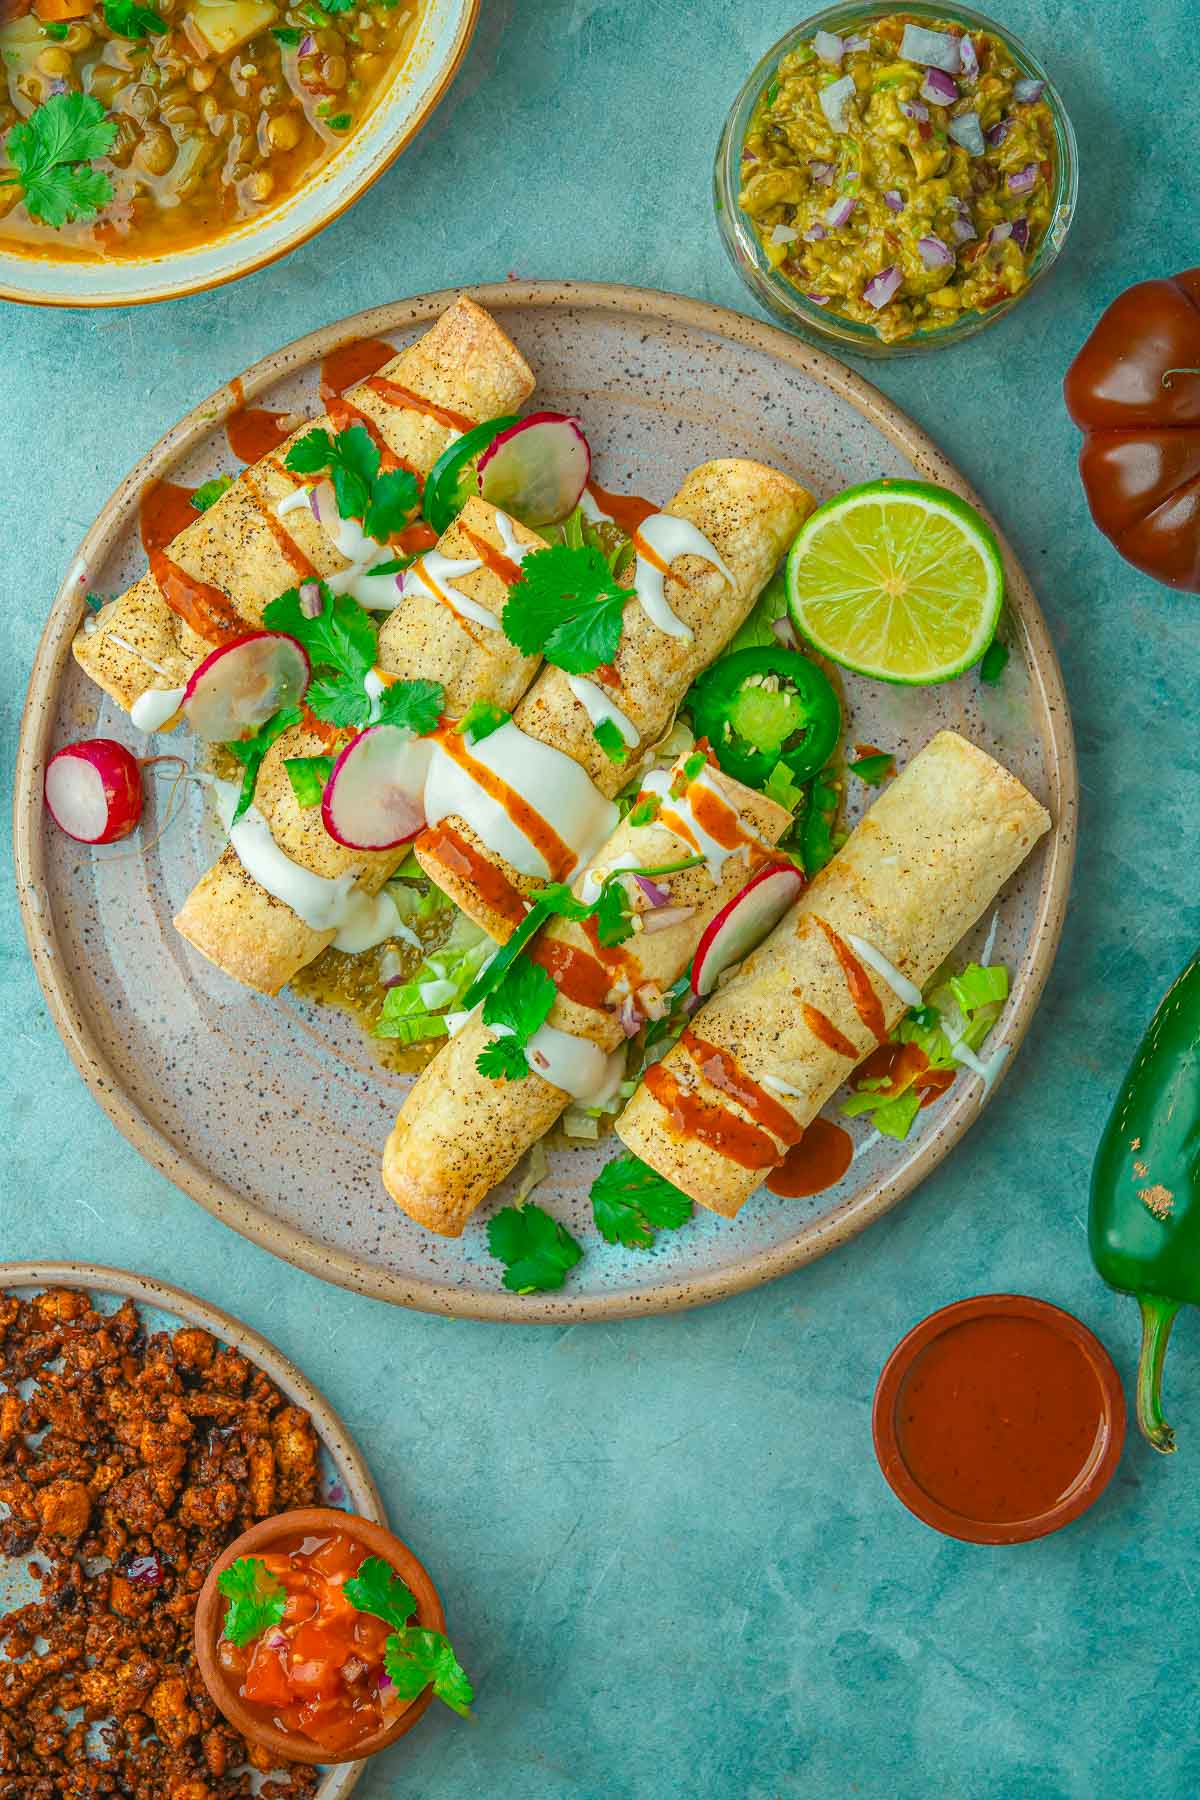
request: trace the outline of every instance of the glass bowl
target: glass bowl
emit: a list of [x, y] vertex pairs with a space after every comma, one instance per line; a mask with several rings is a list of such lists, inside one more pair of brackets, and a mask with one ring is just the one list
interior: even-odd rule
[[[888, 4], [888, 0], [840, 0], [793, 28], [762, 57], [740, 90], [722, 131], [714, 169], [714, 205], [722, 241], [737, 271], [757, 301], [789, 329], [822, 345], [873, 358], [912, 355], [950, 346], [972, 336], [1010, 312], [1055, 263], [1063, 247], [1074, 214], [1078, 187], [1078, 154], [1074, 131], [1060, 94], [1040, 61], [1007, 29], [986, 16], [960, 6], [928, 4]], [[1055, 187], [1050, 225], [1031, 265], [1026, 287], [985, 311], [967, 312], [953, 323], [892, 342], [883, 342], [870, 326], [820, 309], [769, 265], [751, 221], [739, 206], [741, 152], [754, 106], [786, 53], [821, 29], [842, 34], [858, 23], [896, 13], [916, 21], [944, 21], [993, 34], [1005, 44], [1022, 73], [1045, 83], [1043, 96], [1052, 116], [1055, 140]]]

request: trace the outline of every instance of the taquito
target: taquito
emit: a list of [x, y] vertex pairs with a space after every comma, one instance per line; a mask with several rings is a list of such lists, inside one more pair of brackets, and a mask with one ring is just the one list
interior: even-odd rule
[[856, 1066], [888, 1033], [1051, 824], [1047, 812], [1011, 773], [976, 746], [950, 731], [935, 736], [886, 790], [774, 932], [692, 1019], [680, 1042], [646, 1077], [618, 1122], [617, 1133], [630, 1150], [702, 1205], [731, 1218]]
[[[565, 1110], [572, 1096], [536, 1071], [516, 1082], [490, 1079], [477, 1070], [476, 1059], [491, 1037], [477, 1013], [443, 1046], [409, 1093], [386, 1147], [382, 1167], [384, 1185], [398, 1205], [420, 1224], [445, 1236], [459, 1236], [474, 1209]], [[692, 909], [662, 930], [643, 929], [617, 947], [603, 948], [587, 925], [556, 918], [538, 935], [528, 953], [551, 974], [560, 991], [547, 1023], [610, 1054], [619, 1048], [632, 1021], [629, 1008], [650, 1006], [686, 969], [708, 924], [744, 884], [791, 821], [785, 808], [712, 768], [707, 776], [737, 817], [745, 845], [714, 872], [707, 863], [656, 878], [672, 909]], [[576, 881], [576, 893], [614, 867], [661, 868], [686, 858], [693, 847], [657, 820], [636, 827], [626, 819]], [[653, 910], [639, 914], [644, 926], [653, 924]]]
[[[695, 526], [718, 553], [732, 580], [710, 561], [690, 552], [673, 558], [663, 579], [663, 598], [685, 635], [659, 628], [638, 598], [632, 597], [623, 612], [621, 639], [612, 663], [589, 678], [628, 720], [637, 738], [625, 763], [612, 762], [596, 739], [591, 717], [563, 671], [547, 665], [515, 712], [513, 723], [529, 736], [563, 753], [584, 769], [601, 795], [611, 799], [626, 783], [642, 752], [662, 736], [691, 683], [739, 627], [813, 505], [812, 497], [788, 476], [754, 461], [727, 459], [707, 463], [690, 473], [663, 514]], [[423, 868], [452, 899], [494, 937], [504, 942], [525, 913], [524, 897], [536, 883], [482, 841], [465, 819], [449, 815], [417, 839], [416, 854]]]
[[[379, 634], [379, 667], [398, 679], [431, 679], [444, 684], [446, 713], [459, 718], [476, 702], [491, 702], [509, 711], [535, 675], [539, 659], [521, 655], [499, 629], [490, 629], [454, 605], [462, 596], [499, 618], [516, 566], [508, 563], [494, 508], [476, 496], [440, 538], [437, 550], [450, 560], [481, 560], [480, 568], [455, 578], [453, 593], [415, 577]], [[190, 944], [236, 980], [263, 993], [274, 994], [335, 939], [334, 930], [317, 929], [252, 876], [230, 844], [190, 894], [173, 923]], [[328, 753], [330, 734], [300, 726], [283, 734], [269, 749], [256, 780], [255, 803], [279, 849], [300, 869], [332, 881], [355, 871], [363, 894], [376, 894], [407, 853], [407, 848], [370, 853], [342, 846], [325, 832], [319, 807], [301, 808], [287, 776], [286, 759]], [[521, 547], [538, 548], [544, 541], [514, 520], [507, 529]]]
[[[217, 645], [258, 626], [265, 606], [282, 592], [313, 576], [328, 577], [348, 566], [307, 508], [290, 511], [282, 521], [274, 510], [300, 483], [284, 466], [287, 444], [243, 471], [226, 493], [151, 558], [151, 570], [87, 621], [73, 643], [74, 656], [86, 673], [126, 711], [148, 690], [182, 686], [198, 663]], [[521, 355], [490, 315], [464, 295], [419, 340], [295, 432], [288, 444], [317, 426], [332, 431], [361, 423], [393, 462], [426, 475], [457, 429], [513, 411], [532, 392], [535, 379]]]

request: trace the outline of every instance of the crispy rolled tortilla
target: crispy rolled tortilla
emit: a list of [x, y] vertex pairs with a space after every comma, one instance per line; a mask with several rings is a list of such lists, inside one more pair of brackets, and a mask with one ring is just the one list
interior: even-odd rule
[[[334, 931], [313, 929], [287, 903], [268, 892], [247, 872], [233, 847], [229, 845], [187, 899], [173, 923], [190, 944], [236, 980], [263, 993], [274, 994], [334, 940]], [[522, 656], [501, 631], [491, 629], [455, 610], [452, 597], [414, 581], [379, 633], [380, 668], [400, 679], [431, 679], [445, 684], [447, 713], [459, 718], [476, 702], [491, 702], [510, 711], [533, 677], [539, 659]], [[330, 880], [360, 870], [359, 887], [375, 895], [407, 853], [407, 847], [369, 854], [338, 844], [324, 829], [320, 807], [300, 807], [284, 766], [288, 758], [325, 754], [331, 748], [328, 734], [297, 726], [277, 739], [265, 757], [256, 783], [255, 806], [265, 816], [278, 847], [301, 868]], [[497, 567], [487, 565], [455, 579], [455, 589], [499, 617], [508, 587], [494, 507], [474, 497], [439, 540], [438, 549], [449, 559], [474, 559], [484, 543], [496, 552]], [[514, 520], [509, 527], [519, 543], [536, 547], [544, 541]]]
[[[147, 689], [181, 686], [214, 645], [259, 624], [264, 607], [280, 593], [314, 575], [326, 577], [347, 565], [308, 511], [290, 511], [282, 522], [273, 509], [298, 483], [283, 467], [286, 445], [244, 471], [225, 494], [174, 538], [151, 570], [89, 620], [73, 642], [75, 658], [90, 677], [127, 711]], [[418, 341], [345, 396], [346, 404], [302, 426], [288, 443], [317, 426], [332, 430], [363, 422], [383, 448], [420, 474], [427, 474], [453, 435], [452, 415], [479, 422], [512, 411], [533, 391], [534, 377], [519, 352], [489, 314], [464, 295]]]
[[680, 1043], [650, 1072], [618, 1122], [617, 1133], [628, 1148], [704, 1206], [731, 1218], [856, 1066], [895, 1025], [908, 1004], [851, 943], [857, 937], [918, 988], [923, 988], [1050, 825], [1048, 812], [1009, 772], [980, 749], [952, 732], [940, 732], [886, 790], [772, 935], [692, 1019]]
[[[732, 585], [712, 563], [690, 553], [676, 558], [665, 581], [665, 597], [672, 611], [692, 633], [690, 640], [670, 635], [654, 624], [635, 597], [624, 609], [620, 642], [611, 668], [594, 675], [639, 733], [626, 763], [613, 763], [596, 740], [591, 719], [560, 669], [547, 666], [516, 710], [513, 723], [530, 736], [557, 749], [584, 768], [601, 794], [611, 798], [626, 784], [642, 750], [660, 740], [690, 684], [740, 626], [813, 504], [811, 496], [788, 476], [751, 460], [729, 459], [706, 463], [691, 473], [664, 512], [693, 523], [721, 555], [734, 578]], [[431, 878], [496, 939], [505, 941], [524, 914], [523, 896], [536, 884], [484, 844], [466, 821], [451, 815], [420, 837], [415, 854]]]
[[[445, 1236], [458, 1236], [479, 1202], [553, 1124], [569, 1103], [570, 1095], [535, 1072], [516, 1082], [489, 1079], [476, 1069], [476, 1059], [491, 1037], [476, 1015], [439, 1052], [411, 1090], [387, 1144], [382, 1169], [384, 1185], [398, 1205], [420, 1224]], [[641, 932], [614, 949], [602, 950], [584, 925], [555, 918], [539, 936], [530, 953], [561, 986], [547, 1023], [612, 1053], [624, 1039], [619, 994], [645, 1003], [674, 983], [690, 963], [706, 925], [743, 885], [790, 822], [790, 815], [774, 802], [715, 770], [710, 775], [755, 841], [729, 859], [715, 878], [705, 864], [658, 879], [674, 908], [695, 908], [688, 916], [662, 930]], [[686, 857], [690, 847], [657, 821], [635, 828], [626, 819], [588, 866], [602, 873], [629, 857], [642, 867], [661, 868]]]

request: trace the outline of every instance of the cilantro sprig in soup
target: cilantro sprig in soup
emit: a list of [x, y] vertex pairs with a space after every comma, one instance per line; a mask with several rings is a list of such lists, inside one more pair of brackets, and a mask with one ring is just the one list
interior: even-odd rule
[[411, 50], [424, 0], [142, 0], [0, 0], [0, 245], [29, 255], [79, 258], [159, 255], [211, 242], [232, 226], [280, 204], [323, 165], [366, 118]]

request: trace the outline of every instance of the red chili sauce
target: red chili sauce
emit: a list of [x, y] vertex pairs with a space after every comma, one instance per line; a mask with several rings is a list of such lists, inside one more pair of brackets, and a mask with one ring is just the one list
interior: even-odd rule
[[322, 402], [368, 380], [396, 356], [396, 349], [384, 340], [367, 338], [350, 340], [337, 346], [325, 356], [321, 365], [319, 385]]
[[853, 1143], [848, 1133], [834, 1122], [817, 1117], [806, 1127], [800, 1140], [789, 1151], [783, 1162], [767, 1176], [766, 1185], [771, 1193], [784, 1198], [798, 1198], [812, 1196], [837, 1184], [849, 1167], [853, 1156]]
[[931, 1498], [954, 1513], [980, 1523], [1001, 1524], [1036, 1518], [1050, 1510], [1073, 1488], [1095, 1454], [1104, 1426], [1104, 1396], [1089, 1360], [1073, 1341], [1035, 1319], [1002, 1315], [984, 1316], [965, 1320], [939, 1335], [918, 1355], [900, 1387], [895, 1409], [896, 1441], [912, 1476]]
[[384, 1647], [390, 1628], [383, 1620], [356, 1610], [343, 1593], [344, 1583], [356, 1574], [370, 1552], [350, 1537], [340, 1533], [286, 1537], [278, 1550], [260, 1556], [266, 1568], [288, 1590], [283, 1620], [241, 1648], [222, 1637], [218, 1645], [219, 1666], [238, 1682], [239, 1697], [261, 1710], [278, 1729], [308, 1738], [325, 1750], [340, 1752], [380, 1730], [395, 1715], [396, 1705], [387, 1713], [387, 1698], [392, 1692], [384, 1677]]

